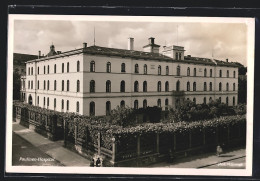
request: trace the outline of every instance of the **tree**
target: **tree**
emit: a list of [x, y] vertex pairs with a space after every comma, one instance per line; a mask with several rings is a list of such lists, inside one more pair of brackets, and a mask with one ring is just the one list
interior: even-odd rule
[[20, 75], [18, 71], [18, 69], [15, 69], [14, 73], [13, 71], [13, 100], [19, 100], [20, 98], [20, 88], [21, 84]]

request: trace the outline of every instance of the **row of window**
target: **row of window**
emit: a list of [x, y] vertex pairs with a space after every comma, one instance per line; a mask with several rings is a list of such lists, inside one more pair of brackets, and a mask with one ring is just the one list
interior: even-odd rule
[[[90, 63], [90, 72], [95, 72], [95, 63], [96, 62], [92, 61]], [[106, 72], [109, 73], [111, 72], [111, 63], [109, 62], [107, 62], [106, 68]], [[121, 66], [121, 72], [126, 72], [126, 67], [125, 63], [122, 63]], [[139, 73], [139, 65], [137, 64], [135, 64], [135, 68], [134, 72], [137, 73]], [[178, 64], [177, 69], [177, 76], [180, 76], [181, 68]], [[162, 68], [160, 64], [158, 67], [158, 75], [161, 75], [162, 71]], [[147, 67], [146, 63], [143, 67], [143, 70], [144, 74], [147, 74]], [[195, 67], [193, 70], [193, 76], [197, 76], [197, 70]], [[169, 66], [166, 66], [166, 75], [169, 75]], [[190, 67], [188, 67], [187, 70], [187, 76], [190, 76]], [[207, 70], [205, 67], [204, 72], [204, 77], [207, 77]], [[213, 71], [214, 70], [210, 69], [210, 73], [209, 76], [212, 77], [213, 75]], [[222, 77], [222, 70], [219, 70], [219, 77]], [[236, 75], [236, 71], [233, 71], [233, 76], [235, 79]], [[226, 78], [227, 77], [229, 77], [229, 70], [227, 70]]]
[[[91, 101], [93, 102], [90, 102], [89, 110], [90, 116], [95, 116], [95, 102]], [[111, 111], [111, 103], [112, 102], [108, 101], [106, 103], [106, 115], [109, 115]], [[43, 98], [43, 107], [45, 107], [47, 105], [47, 108], [49, 108], [49, 97], [47, 97], [47, 104], [46, 103], [46, 99], [44, 96]], [[138, 109], [139, 107], [139, 102], [140, 101], [136, 100], [134, 102], [134, 109]], [[165, 102], [165, 110], [168, 110], [169, 101], [166, 97]], [[61, 111], [63, 112], [65, 107], [64, 104], [64, 99], [62, 99], [61, 102]], [[144, 109], [147, 108], [147, 101], [145, 98], [143, 101], [143, 107]], [[161, 99], [158, 99], [157, 101], [157, 105], [158, 107], [162, 107], [161, 103]], [[79, 113], [79, 103], [77, 100], [76, 105], [76, 112]], [[66, 110], [69, 111], [69, 100], [67, 100], [66, 103]], [[122, 107], [125, 107], [125, 102], [123, 99], [120, 103], [121, 108]], [[56, 99], [55, 97], [53, 102], [54, 106], [54, 110], [56, 110]], [[37, 97], [37, 101], [38, 107], [40, 103], [39, 96]], [[207, 103], [206, 98], [205, 96], [203, 99], [203, 103], [205, 104]], [[226, 104], [229, 104], [229, 99], [230, 98], [226, 97]], [[233, 106], [235, 106], [235, 95], [233, 98]], [[176, 107], [179, 103], [179, 100], [180, 99], [176, 100]], [[193, 102], [196, 103], [196, 98], [193, 98]], [[212, 101], [212, 97], [210, 97], [208, 102]], [[222, 102], [221, 97], [219, 97], [219, 101]], [[186, 99], [189, 100], [189, 98]]]
[[[45, 66], [43, 66], [43, 74], [49, 74], [50, 72], [50, 66], [49, 65]], [[29, 67], [28, 70], [28, 75], [33, 75], [33, 67]], [[81, 71], [80, 70], [80, 61], [77, 61], [77, 72]], [[65, 65], [66, 64], [62, 63], [62, 68], [61, 72], [64, 73], [65, 69]], [[58, 65], [54, 64], [54, 68], [53, 71], [54, 69], [53, 73], [57, 73], [57, 66]], [[65, 71], [70, 72], [70, 66], [68, 61], [67, 64], [67, 70]], [[40, 67], [38, 67], [38, 71], [37, 74], [40, 74]], [[46, 69], [47, 66], [47, 70]]]
[[[47, 81], [44, 80], [43, 83], [43, 90], [50, 90], [50, 82], [49, 80]], [[33, 81], [28, 81], [28, 89], [31, 89], [29, 88], [33, 89]], [[77, 80], [77, 84], [76, 91], [79, 92], [80, 92], [80, 82], [81, 81]], [[64, 80], [62, 80], [62, 84], [61, 91], [65, 91], [65, 84]], [[54, 80], [54, 89], [52, 90], [56, 91], [57, 89], [57, 82], [58, 81]], [[71, 81], [67, 80], [67, 91], [70, 91], [70, 82]], [[40, 83], [38, 80], [37, 89], [40, 89]], [[46, 81], [47, 83], [47, 89], [46, 86]]]
[[[112, 81], [108, 80], [106, 82], [106, 92], [111, 92], [111, 82]], [[93, 79], [90, 83], [90, 92], [95, 92], [95, 82]], [[125, 92], [125, 81], [121, 81], [120, 86], [120, 92]], [[136, 81], [134, 83], [134, 92], [139, 92], [139, 83], [140, 82]], [[160, 92], [162, 91], [162, 85], [161, 81], [158, 81], [157, 86], [157, 91]], [[147, 92], [147, 81], [144, 81], [143, 84], [143, 92]], [[28, 81], [28, 89], [33, 89], [33, 81]], [[169, 83], [167, 80], [165, 83], [165, 91], [168, 92], [169, 90]], [[176, 86], [176, 91], [180, 91], [180, 81], [177, 81]], [[77, 92], [80, 92], [80, 82], [81, 81], [77, 80]], [[67, 80], [67, 91], [70, 91], [70, 82], [71, 81]], [[64, 79], [63, 81], [62, 79], [62, 84], [61, 91], [64, 91], [65, 85]], [[213, 86], [211, 81], [209, 84], [209, 91], [211, 91], [213, 90]], [[206, 91], [207, 91], [207, 84], [208, 83], [204, 82], [204, 86], [203, 90]], [[44, 79], [43, 84], [43, 90], [46, 90], [46, 82]], [[56, 90], [57, 86], [57, 82], [58, 81], [54, 80], [54, 90]], [[187, 82], [187, 91], [190, 91], [190, 82]], [[193, 91], [196, 91], [196, 82], [193, 82]], [[48, 79], [47, 84], [47, 90], [49, 90], [50, 86], [50, 82]], [[222, 91], [222, 84], [220, 81], [219, 86], [219, 91]], [[226, 83], [226, 91], [229, 91], [229, 83]], [[236, 90], [235, 85], [235, 83], [233, 83], [233, 91], [235, 91]], [[40, 84], [38, 80], [38, 85], [37, 89], [40, 89]]]
[[[49, 102], [49, 97], [45, 98], [47, 97], [43, 97], [43, 107], [47, 106], [47, 108], [49, 108], [49, 104], [50, 100]], [[64, 99], [62, 99], [61, 102], [61, 111], [63, 112], [65, 108], [64, 103]], [[66, 111], [69, 111], [69, 100], [67, 100], [66, 103]], [[79, 110], [79, 103], [77, 100], [76, 105], [76, 111], [78, 114]], [[54, 110], [56, 110], [56, 99], [55, 97], [53, 102]], [[37, 104], [39, 107], [40, 101], [39, 96], [37, 96]]]
[[[205, 96], [203, 99], [203, 104], [207, 104], [207, 100]], [[226, 102], [227, 106], [229, 103], [229, 99], [230, 98], [226, 97]], [[235, 106], [235, 96], [233, 96], [233, 106]], [[218, 99], [222, 104], [222, 100], [220, 96]], [[193, 101], [196, 105], [196, 98], [193, 98]], [[213, 100], [211, 96], [209, 99], [209, 103], [210, 102]], [[188, 97], [187, 100], [190, 100]]]
[[[92, 61], [90, 63], [90, 72], [95, 72], [95, 63], [96, 62]], [[106, 72], [109, 73], [111, 72], [111, 63], [109, 62], [107, 62], [106, 68]], [[122, 63], [121, 66], [121, 72], [125, 72], [126, 69], [125, 64], [126, 63]], [[33, 75], [33, 67], [29, 67], [28, 70], [28, 75]], [[135, 73], [139, 73], [139, 65], [137, 64], [135, 64]], [[180, 76], [181, 69], [179, 65], [177, 67], [177, 76]], [[144, 74], [147, 74], [147, 67], [146, 63], [143, 67], [143, 70]], [[161, 75], [162, 69], [160, 64], [158, 67], [158, 75]], [[77, 61], [77, 72], [81, 71], [80, 70], [80, 63], [81, 62]], [[191, 75], [191, 71], [189, 66], [187, 69], [187, 76], [189, 76]], [[197, 76], [197, 70], [195, 67], [193, 70], [193, 76]], [[166, 66], [166, 75], [169, 75], [169, 66]], [[205, 67], [204, 72], [204, 77], [207, 77], [207, 70]], [[50, 68], [48, 64], [47, 69], [47, 74], [51, 73], [50, 72]], [[44, 66], [43, 69], [43, 74], [46, 74], [46, 66]], [[211, 77], [213, 76], [213, 72], [211, 68], [209, 76]], [[64, 68], [65, 70], [64, 64], [63, 62], [62, 65], [62, 73], [64, 73]], [[219, 77], [222, 77], [222, 70], [219, 70]], [[55, 63], [54, 68], [54, 73], [56, 73], [57, 67]], [[67, 62], [67, 72], [69, 72], [69, 62]], [[233, 76], [235, 79], [236, 75], [236, 71], [233, 71]], [[229, 70], [227, 70], [226, 77], [229, 77]], [[38, 74], [40, 73], [39, 66], [38, 68]]]
[[[212, 86], [213, 88], [212, 82], [210, 82], [209, 85], [209, 91], [212, 91], [213, 90]], [[205, 81], [204, 84], [203, 91], [207, 91], [207, 84]], [[187, 91], [190, 91], [190, 82], [187, 82]], [[193, 82], [193, 91], [196, 91], [196, 82]], [[222, 84], [220, 81], [219, 86], [219, 91], [222, 91]], [[229, 91], [229, 83], [226, 83], [226, 91]], [[235, 88], [235, 83], [233, 83], [233, 91], [237, 90]], [[176, 88], [177, 86], [176, 90], [178, 90], [179, 85], [177, 83]]]

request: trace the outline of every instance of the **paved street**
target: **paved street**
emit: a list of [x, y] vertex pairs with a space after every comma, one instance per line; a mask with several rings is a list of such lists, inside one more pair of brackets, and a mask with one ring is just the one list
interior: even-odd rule
[[[58, 161], [61, 165], [68, 166], [88, 166], [90, 165], [90, 161], [78, 154], [68, 149], [63, 147], [63, 142], [62, 140], [56, 141], [52, 141], [33, 131], [22, 126], [18, 123], [17, 122], [13, 122], [13, 132], [23, 140], [29, 144], [29, 145], [25, 145], [25, 147], [14, 139], [13, 144], [13, 150], [14, 150], [13, 154], [15, 154], [13, 158], [13, 162], [17, 164], [19, 163], [19, 160], [23, 162], [24, 165], [41, 164], [54, 164], [48, 162], [53, 162], [52, 160], [40, 159], [43, 158], [53, 158], [53, 159]], [[18, 154], [23, 154], [24, 158], [20, 159], [20, 155]], [[28, 149], [28, 146], [32, 147], [34, 151], [31, 151], [31, 149]], [[46, 160], [46, 163], [34, 163], [37, 162], [45, 162]], [[36, 152], [40, 152], [39, 156]], [[47, 156], [49, 155], [50, 157]]]
[[179, 168], [237, 168], [241, 169], [245, 167], [245, 150], [244, 148], [240, 148], [238, 149], [229, 151], [225, 153], [224, 153], [219, 157], [214, 154], [216, 153], [207, 153], [199, 155], [191, 156], [185, 158], [179, 159], [172, 163], [163, 162], [161, 163], [150, 165], [150, 167], [158, 167]]
[[13, 145], [12, 160], [12, 164], [15, 166], [63, 166], [59, 162], [54, 159], [46, 154], [38, 148], [34, 146], [30, 143], [19, 136], [17, 134], [13, 133]]

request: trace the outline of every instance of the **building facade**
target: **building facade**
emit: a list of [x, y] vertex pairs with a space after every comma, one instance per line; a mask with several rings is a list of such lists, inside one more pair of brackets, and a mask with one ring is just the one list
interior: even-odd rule
[[109, 114], [111, 110], [119, 106], [126, 106], [134, 108], [142, 108], [156, 106], [160, 107], [164, 110], [170, 107], [176, 108], [186, 100], [190, 100], [200, 104], [219, 99], [220, 101], [232, 106], [237, 104], [238, 76], [238, 67], [232, 62], [210, 59], [184, 56], [184, 47], [176, 46], [163, 47], [162, 53], [159, 53], [160, 46], [154, 43], [154, 38], [149, 38], [148, 45], [144, 45], [144, 51], [134, 51], [133, 38], [129, 38], [128, 46], [128, 50], [93, 46], [87, 47], [86, 43], [83, 44], [83, 48], [66, 52], [55, 52], [55, 47], [52, 45], [47, 56], [26, 62], [26, 79], [25, 83], [26, 101], [27, 103], [53, 110], [64, 112], [75, 112], [80, 114], [97, 116]]

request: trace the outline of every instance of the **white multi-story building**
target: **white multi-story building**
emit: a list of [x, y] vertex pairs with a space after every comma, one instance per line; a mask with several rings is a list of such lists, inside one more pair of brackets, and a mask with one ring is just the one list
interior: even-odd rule
[[135, 108], [158, 106], [164, 110], [169, 106], [176, 107], [184, 101], [188, 99], [198, 104], [207, 103], [211, 100], [219, 99], [230, 106], [237, 104], [238, 77], [238, 67], [232, 62], [210, 59], [184, 56], [184, 47], [178, 46], [163, 47], [162, 53], [159, 53], [160, 46], [154, 43], [154, 38], [149, 38], [149, 44], [144, 47], [144, 51], [134, 51], [134, 38], [129, 38], [128, 49], [119, 49], [94, 46], [87, 47], [87, 43], [83, 43], [83, 48], [65, 52], [55, 52], [55, 47], [51, 45], [49, 53], [45, 57], [29, 61], [27, 61], [26, 66], [27, 73], [26, 78], [26, 102], [38, 106], [62, 112], [75, 112], [86, 115], [105, 115], [118, 106], [127, 106]]

